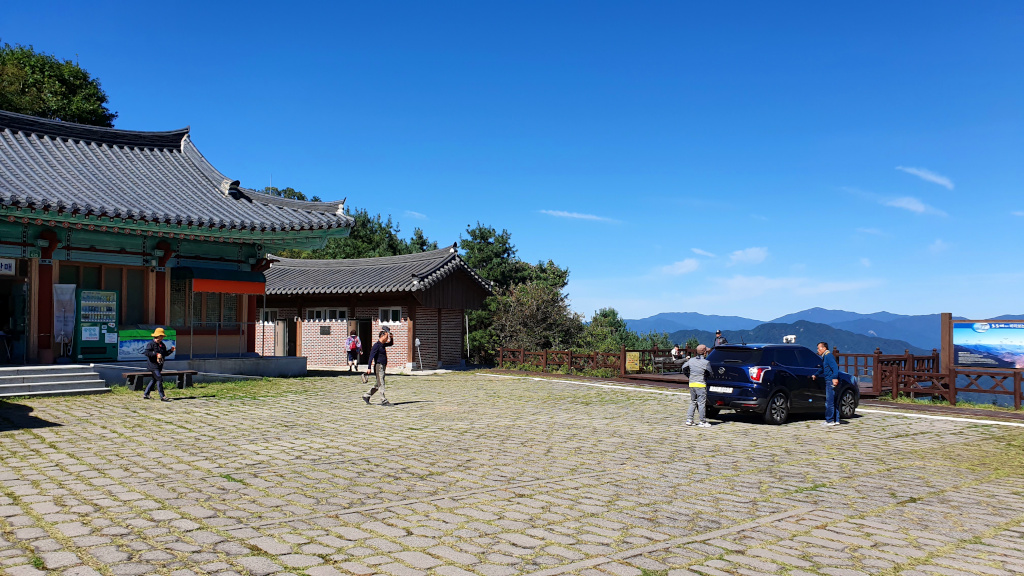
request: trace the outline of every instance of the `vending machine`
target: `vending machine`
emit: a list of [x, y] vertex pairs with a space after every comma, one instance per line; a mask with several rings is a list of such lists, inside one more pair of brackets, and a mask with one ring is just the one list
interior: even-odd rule
[[118, 291], [77, 289], [77, 317], [73, 356], [76, 361], [101, 360], [116, 361], [118, 354]]

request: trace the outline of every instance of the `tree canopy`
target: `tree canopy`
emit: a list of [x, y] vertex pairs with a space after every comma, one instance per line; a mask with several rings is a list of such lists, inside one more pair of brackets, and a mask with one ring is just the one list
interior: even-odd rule
[[111, 128], [118, 114], [107, 108], [108, 97], [101, 87], [99, 80], [93, 77], [76, 63], [69, 60], [60, 60], [53, 55], [36, 52], [32, 46], [12, 45], [5, 43], [0, 48], [0, 109], [44, 118]]
[[308, 199], [306, 195], [302, 192], [290, 187], [279, 189], [276, 187], [267, 186], [260, 192], [273, 196], [297, 200], [319, 202], [321, 201], [320, 197], [315, 195]]

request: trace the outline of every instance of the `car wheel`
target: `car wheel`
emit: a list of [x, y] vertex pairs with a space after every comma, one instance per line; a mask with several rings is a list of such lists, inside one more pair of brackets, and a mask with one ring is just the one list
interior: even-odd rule
[[840, 395], [839, 406], [839, 413], [841, 418], [846, 419], [852, 418], [854, 416], [856, 408], [856, 401], [854, 393], [850, 390], [846, 390]]
[[769, 424], [780, 425], [787, 421], [789, 413], [789, 400], [787, 396], [781, 392], [773, 395], [768, 402], [767, 408], [764, 414], [764, 421]]
[[717, 408], [713, 408], [709, 407], [705, 409], [705, 413], [707, 417], [713, 418], [717, 418], [719, 416], [720, 412], [721, 411]]

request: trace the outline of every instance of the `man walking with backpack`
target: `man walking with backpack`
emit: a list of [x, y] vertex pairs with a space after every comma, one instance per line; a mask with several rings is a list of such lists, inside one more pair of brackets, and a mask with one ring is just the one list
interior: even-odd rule
[[361, 352], [361, 343], [356, 330], [352, 330], [349, 336], [346, 340], [347, 359], [349, 371], [358, 371], [358, 363]]

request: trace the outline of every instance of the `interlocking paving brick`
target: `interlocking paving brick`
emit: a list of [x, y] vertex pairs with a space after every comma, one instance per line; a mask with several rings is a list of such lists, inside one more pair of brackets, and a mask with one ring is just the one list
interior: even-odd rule
[[682, 576], [697, 574], [874, 574], [884, 570], [905, 574], [1024, 573], [1024, 477], [994, 479], [951, 449], [943, 459], [934, 452], [963, 445], [964, 453], [999, 449], [1023, 434], [989, 426], [870, 413], [826, 434], [816, 419], [800, 418], [782, 427], [768, 427], [748, 418], [724, 415], [714, 428], [698, 432], [681, 426], [688, 397], [463, 374], [397, 379], [395, 395], [408, 402], [386, 411], [361, 403], [362, 385], [351, 378], [279, 381], [262, 396], [193, 398], [154, 407], [131, 395], [30, 399], [35, 416], [60, 426], [0, 432], [0, 564], [8, 574], [34, 574], [32, 555], [68, 576], [90, 576], [101, 567], [105, 574], [269, 574], [289, 570], [316, 576], [389, 574], [399, 576], [482, 574], [488, 576], [564, 573], [633, 576], [642, 568]]

